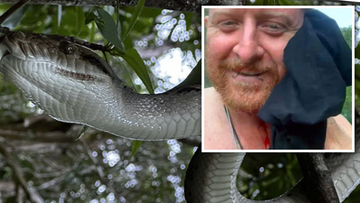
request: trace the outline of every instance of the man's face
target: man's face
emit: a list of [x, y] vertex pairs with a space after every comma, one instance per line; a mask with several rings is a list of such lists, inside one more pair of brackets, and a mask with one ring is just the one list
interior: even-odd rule
[[205, 24], [207, 29], [206, 50], [206, 64], [208, 76], [221, 96], [225, 105], [234, 110], [254, 114], [261, 108], [269, 96], [275, 85], [284, 77], [286, 70], [283, 61], [283, 52], [288, 42], [302, 25], [304, 16], [303, 11], [298, 9], [230, 9], [211, 9], [208, 17], [205, 18]]

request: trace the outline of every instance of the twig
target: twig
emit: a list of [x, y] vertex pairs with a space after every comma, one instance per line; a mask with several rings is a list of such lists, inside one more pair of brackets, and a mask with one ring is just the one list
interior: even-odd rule
[[20, 185], [18, 184], [17, 183], [16, 189], [16, 193], [17, 203], [23, 203], [24, 201], [24, 191]]
[[56, 40], [65, 40], [81, 45], [89, 48], [93, 50], [98, 50], [103, 52], [105, 51], [109, 51], [107, 46], [100, 45], [98, 44], [92, 43], [82, 40], [72, 37], [68, 36], [52, 35], [48, 35], [40, 34], [38, 35], [43, 35], [49, 38]]
[[188, 145], [193, 146], [195, 147], [200, 145], [201, 141], [198, 139], [188, 138], [184, 138], [182, 139], [178, 139], [178, 141]]
[[28, 185], [25, 179], [21, 169], [21, 165], [20, 167], [17, 162], [12, 158], [10, 153], [6, 150], [6, 148], [2, 142], [0, 140], [0, 154], [2, 154], [8, 164], [13, 170], [16, 179], [20, 184], [21, 186], [24, 190], [26, 194], [32, 202], [39, 203], [44, 203], [44, 201], [40, 195], [39, 195], [35, 189]]
[[30, 0], [21, 0], [15, 4], [10, 8], [2, 15], [0, 17], [0, 24], [1, 24], [12, 14], [22, 6], [28, 2]]
[[[64, 40], [72, 42], [79, 45], [84, 46], [90, 49], [94, 50], [98, 50], [103, 52], [108, 51], [110, 51], [110, 47], [108, 46], [104, 46], [99, 44], [87, 42], [88, 41], [81, 40], [74, 37], [69, 36], [53, 35], [49, 34], [33, 33], [25, 33], [30, 35], [37, 36], [52, 39], [58, 41]], [[0, 33], [15, 33], [12, 31], [8, 31], [8, 28], [2, 27], [0, 27]], [[1, 3], [1, 0], [0, 1]]]

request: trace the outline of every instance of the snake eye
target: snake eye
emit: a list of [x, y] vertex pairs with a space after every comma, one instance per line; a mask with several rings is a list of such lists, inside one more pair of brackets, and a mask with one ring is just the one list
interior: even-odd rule
[[65, 54], [74, 54], [75, 50], [76, 50], [76, 46], [73, 44], [67, 41], [61, 41], [59, 45], [59, 50]]

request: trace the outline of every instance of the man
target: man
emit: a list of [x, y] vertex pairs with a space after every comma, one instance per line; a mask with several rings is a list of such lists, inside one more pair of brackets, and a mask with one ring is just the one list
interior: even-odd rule
[[[272, 135], [271, 124], [265, 122], [259, 118], [258, 113], [268, 99], [276, 85], [282, 80], [287, 73], [287, 68], [284, 63], [284, 50], [290, 40], [302, 26], [304, 21], [305, 10], [301, 9], [225, 9], [210, 9], [209, 14], [205, 19], [205, 25], [207, 30], [205, 59], [208, 76], [215, 87], [205, 89], [204, 98], [204, 150], [238, 149], [270, 149]], [[327, 118], [325, 149], [352, 149], [351, 125], [342, 115]]]

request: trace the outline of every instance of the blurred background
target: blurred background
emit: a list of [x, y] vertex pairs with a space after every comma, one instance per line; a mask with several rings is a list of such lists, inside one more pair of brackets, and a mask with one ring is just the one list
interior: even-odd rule
[[[162, 142], [137, 142], [89, 129], [80, 137], [83, 126], [61, 123], [49, 117], [22, 96], [24, 94], [0, 75], [0, 202], [30, 202], [18, 180], [24, 180], [28, 188], [48, 202], [184, 202], [183, 180], [187, 165], [199, 141], [190, 142], [173, 140]], [[200, 16], [192, 13], [144, 7], [142, 11], [124, 43], [126, 49], [136, 48], [148, 69], [155, 93], [160, 93], [172, 88], [185, 79], [201, 58], [201, 25]], [[106, 43], [94, 21], [90, 19], [92, 8], [88, 6], [80, 7], [72, 7], [45, 5], [26, 5], [8, 19], [3, 25], [15, 30], [30, 32], [71, 36], [101, 45]], [[147, 93], [148, 91], [129, 65], [120, 57], [108, 55], [109, 62], [128, 85], [141, 93]], [[135, 7], [121, 7], [118, 14], [120, 23], [117, 30], [127, 30], [131, 25], [132, 15], [135, 11]], [[109, 6], [101, 7], [116, 20], [115, 8]], [[0, 3], [0, 15], [11, 6]]]
[[[94, 130], [89, 128], [82, 134], [83, 126], [61, 123], [49, 117], [22, 96], [21, 92], [0, 75], [0, 203], [31, 202], [25, 194], [39, 195], [47, 202], [89, 202], [93, 203], [104, 202], [185, 202], [183, 183], [187, 166], [200, 140], [170, 140], [162, 142], [137, 142]], [[144, 7], [134, 25], [131, 21], [135, 8], [122, 6], [118, 13], [110, 5], [101, 7], [112, 16], [115, 22], [119, 19], [120, 23], [116, 30], [120, 33], [132, 26], [132, 30], [124, 43], [126, 49], [135, 48], [143, 60], [148, 70], [155, 93], [163, 92], [172, 88], [182, 81], [199, 62], [201, 58], [201, 18], [199, 13], [177, 11]], [[15, 30], [30, 32], [71, 36], [91, 42], [102, 44], [107, 44], [91, 17], [91, 6], [80, 7], [44, 5], [26, 5], [18, 12], [13, 14], [3, 25]], [[241, 193], [251, 199], [268, 199], [279, 196], [296, 184], [302, 176], [295, 154], [254, 154], [247, 155], [242, 167], [238, 183]], [[148, 92], [138, 76], [134, 73], [133, 68], [120, 57], [108, 55], [109, 62], [117, 71], [120, 77], [130, 86], [140, 93]], [[313, 1], [257, 0], [245, 2], [252, 5], [319, 4], [333, 5], [338, 3], [323, 1]], [[354, 192], [345, 202], [358, 202], [360, 192]], [[4, 13], [11, 5], [0, 4], [0, 14]], [[358, 36], [358, 16], [356, 11], [356, 36]], [[360, 53], [356, 52], [356, 58], [360, 58]], [[356, 37], [356, 46], [360, 37]], [[349, 33], [345, 28], [343, 33]]]

